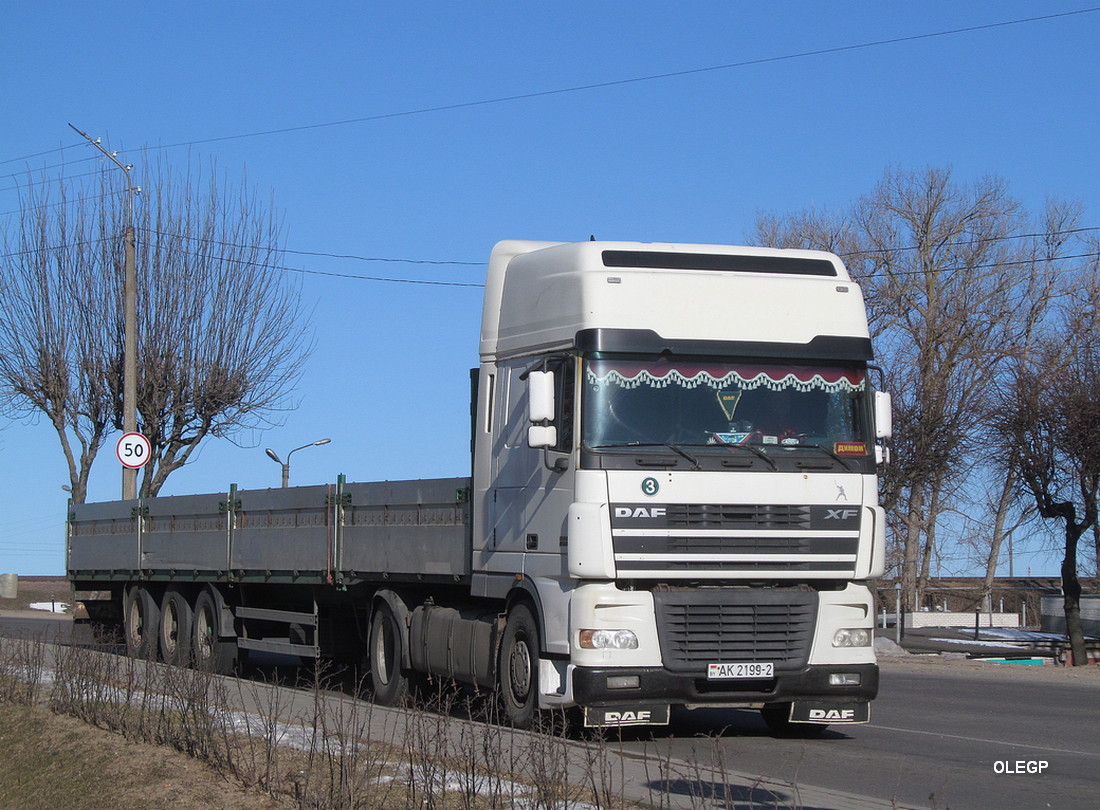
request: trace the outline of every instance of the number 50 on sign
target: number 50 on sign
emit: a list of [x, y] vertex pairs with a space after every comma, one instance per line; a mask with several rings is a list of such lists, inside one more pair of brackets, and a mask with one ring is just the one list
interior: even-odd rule
[[118, 441], [116, 448], [116, 456], [123, 466], [134, 469], [144, 466], [148, 461], [151, 455], [151, 445], [148, 438], [141, 433], [131, 432], [123, 435]]

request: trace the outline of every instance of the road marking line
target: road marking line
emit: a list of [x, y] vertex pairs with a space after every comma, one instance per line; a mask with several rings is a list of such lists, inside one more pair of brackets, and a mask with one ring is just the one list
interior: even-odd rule
[[1081, 751], [1070, 749], [1063, 749], [983, 738], [979, 738], [935, 732], [885, 726], [869, 723], [868, 727], [891, 731], [953, 739], [971, 742], [979, 742], [1007, 746], [1013, 748], [1023, 748], [1046, 752], [1071, 754], [1095, 758], [1100, 758], [1100, 753], [1093, 751]]

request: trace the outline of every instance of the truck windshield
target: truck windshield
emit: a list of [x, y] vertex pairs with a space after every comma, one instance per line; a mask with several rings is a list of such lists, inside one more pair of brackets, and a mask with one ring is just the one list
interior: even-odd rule
[[756, 364], [704, 360], [696, 361], [658, 359], [589, 359], [584, 370], [583, 421], [584, 445], [591, 449], [615, 447], [705, 447], [739, 446], [756, 450], [811, 447], [839, 456], [866, 456], [868, 449], [865, 409], [866, 371], [857, 366]]

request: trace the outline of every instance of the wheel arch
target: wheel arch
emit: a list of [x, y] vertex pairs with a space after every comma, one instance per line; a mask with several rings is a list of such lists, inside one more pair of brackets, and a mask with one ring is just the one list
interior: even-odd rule
[[539, 649], [540, 654], [546, 654], [546, 633], [544, 623], [544, 613], [542, 605], [542, 601], [534, 582], [527, 577], [516, 582], [507, 595], [505, 599], [504, 615], [508, 614], [513, 608], [520, 604], [525, 604], [530, 608], [536, 623], [538, 631]]
[[370, 627], [374, 620], [374, 615], [381, 604], [387, 606], [393, 615], [401, 634], [401, 665], [406, 671], [412, 668], [410, 649], [410, 640], [409, 623], [410, 611], [404, 598], [393, 589], [380, 589], [374, 593], [371, 602], [371, 608], [367, 626]]
[[220, 589], [211, 583], [196, 588], [191, 591], [191, 603], [193, 607], [197, 604], [199, 596], [204, 593], [208, 594], [213, 601], [218, 618], [218, 632], [219, 638], [232, 638], [237, 636], [234, 613], [232, 607], [226, 599]]

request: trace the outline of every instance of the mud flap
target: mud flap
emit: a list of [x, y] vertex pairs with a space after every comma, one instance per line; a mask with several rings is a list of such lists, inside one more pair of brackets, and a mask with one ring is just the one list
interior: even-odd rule
[[626, 708], [618, 707], [614, 708], [584, 707], [584, 723], [586, 727], [614, 727], [648, 725], [668, 725], [670, 714], [670, 705], [652, 705], [647, 704]]
[[798, 701], [791, 704], [790, 723], [813, 723], [846, 724], [867, 723], [870, 718], [870, 704], [866, 702], [860, 703], [837, 703], [829, 701]]

